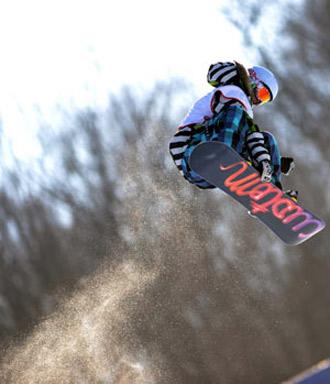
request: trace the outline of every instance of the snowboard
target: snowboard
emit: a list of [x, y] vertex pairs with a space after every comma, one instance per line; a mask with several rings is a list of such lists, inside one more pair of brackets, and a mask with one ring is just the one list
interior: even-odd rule
[[290, 198], [281, 190], [271, 183], [262, 182], [258, 171], [252, 166], [230, 147], [220, 142], [205, 142], [197, 145], [191, 154], [189, 160], [189, 167], [209, 183], [219, 188], [243, 205], [251, 214], [262, 222], [287, 245], [297, 245], [309, 239], [325, 227], [325, 222]]

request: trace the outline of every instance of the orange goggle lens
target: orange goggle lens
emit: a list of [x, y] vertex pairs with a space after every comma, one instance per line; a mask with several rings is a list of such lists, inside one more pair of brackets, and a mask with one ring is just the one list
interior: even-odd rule
[[260, 102], [263, 103], [269, 102], [271, 99], [271, 95], [269, 91], [264, 85], [260, 84], [257, 88], [257, 97]]

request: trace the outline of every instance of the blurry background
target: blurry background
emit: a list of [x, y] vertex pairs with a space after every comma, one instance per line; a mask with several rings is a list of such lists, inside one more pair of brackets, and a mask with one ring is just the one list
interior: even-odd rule
[[281, 93], [274, 103], [256, 111], [256, 120], [262, 128], [271, 130], [278, 138], [283, 154], [295, 156], [297, 167], [286, 186], [299, 189], [302, 204], [329, 221], [329, 123], [330, 73], [329, 29], [330, 5], [326, 0], [304, 1], [235, 1], [122, 1], [115, 5], [106, 1], [57, 2], [16, 0], [1, 6], [0, 19], [1, 65], [0, 76], [1, 145], [0, 224], [0, 333], [1, 353], [0, 382], [8, 383], [278, 383], [330, 355], [329, 235], [327, 229], [300, 247], [285, 247], [262, 225], [248, 216], [245, 210], [217, 191], [201, 191], [188, 184], [178, 173], [168, 154], [168, 141], [193, 100], [211, 89], [205, 81], [209, 64], [221, 60], [234, 60], [268, 66], [278, 75]]

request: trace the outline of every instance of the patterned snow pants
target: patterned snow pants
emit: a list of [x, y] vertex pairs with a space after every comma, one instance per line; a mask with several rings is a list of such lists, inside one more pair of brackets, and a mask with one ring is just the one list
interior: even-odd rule
[[[194, 126], [195, 132], [192, 136], [192, 139], [184, 154], [182, 162], [182, 168], [185, 178], [190, 182], [203, 189], [216, 188], [207, 182], [189, 167], [188, 160], [193, 150], [199, 143], [209, 141], [220, 141], [230, 146], [244, 158], [253, 162], [253, 159], [246, 144], [246, 136], [250, 133], [253, 128], [251, 121], [246, 112], [240, 106], [230, 106], [224, 108], [220, 113], [204, 123]], [[272, 183], [277, 184], [281, 182], [281, 172], [280, 168], [281, 160], [278, 144], [274, 136], [268, 132], [260, 132], [264, 135], [265, 146], [271, 157], [271, 161], [273, 169]]]

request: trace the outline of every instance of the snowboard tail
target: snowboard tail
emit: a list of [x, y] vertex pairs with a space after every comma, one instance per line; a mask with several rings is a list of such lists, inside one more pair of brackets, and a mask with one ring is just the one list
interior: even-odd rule
[[284, 194], [284, 192], [271, 183], [266, 183], [261, 181], [259, 173], [250, 165], [236, 152], [230, 147], [220, 142], [205, 142], [198, 145], [193, 151], [190, 157], [189, 162], [190, 167], [204, 179], [213, 185], [221, 189], [240, 203], [279, 237], [285, 243], [291, 245], [296, 245], [305, 241], [313, 236], [325, 227], [325, 222]]

